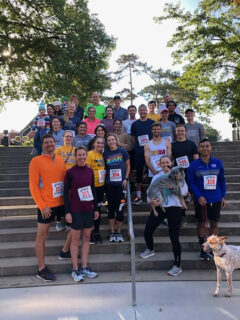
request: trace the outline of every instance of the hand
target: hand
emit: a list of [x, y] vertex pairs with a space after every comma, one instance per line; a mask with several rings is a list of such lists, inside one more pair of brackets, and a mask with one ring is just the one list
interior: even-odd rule
[[50, 207], [46, 206], [41, 212], [43, 219], [47, 219], [47, 218], [51, 217], [51, 215], [52, 211]]
[[99, 217], [99, 212], [98, 211], [94, 211], [94, 220], [97, 220]]
[[65, 216], [65, 219], [67, 223], [71, 224], [72, 222], [72, 217], [71, 213], [67, 213]]
[[204, 198], [206, 197], [201, 197], [198, 199], [198, 203], [202, 206], [205, 206], [207, 203], [206, 199]]
[[222, 198], [221, 203], [221, 207], [222, 209], [226, 207], [227, 203], [226, 199], [224, 198]]
[[127, 184], [127, 180], [125, 178], [122, 183], [123, 190], [124, 189], [126, 189]]
[[161, 204], [161, 203], [160, 199], [152, 198], [150, 201], [150, 202], [154, 207], [162, 205]]

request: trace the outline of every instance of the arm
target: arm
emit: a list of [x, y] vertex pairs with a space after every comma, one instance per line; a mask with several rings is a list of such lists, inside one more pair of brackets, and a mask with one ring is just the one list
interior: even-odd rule
[[145, 161], [147, 166], [151, 171], [154, 175], [157, 174], [157, 170], [156, 172], [151, 164], [149, 154], [149, 143], [147, 143], [144, 147], [144, 153]]
[[189, 186], [189, 189], [193, 192], [195, 200], [196, 202], [201, 197], [203, 197], [200, 190], [199, 189], [196, 182], [196, 177], [195, 170], [192, 165], [191, 163], [189, 167], [187, 170], [187, 178]]
[[129, 159], [125, 161], [126, 169], [126, 173], [125, 177], [123, 181], [123, 188], [125, 189], [127, 184], [128, 178], [129, 180], [130, 168], [130, 161]]
[[70, 204], [69, 193], [71, 189], [71, 184], [72, 180], [71, 175], [67, 170], [64, 181], [64, 200], [65, 214], [71, 213], [70, 212]]
[[183, 197], [187, 195], [188, 191], [188, 187], [184, 178], [184, 183], [181, 187], [180, 185], [180, 190], [181, 194]]
[[200, 123], [199, 132], [200, 141], [205, 138], [205, 130], [203, 125], [201, 124]]
[[193, 155], [193, 159], [196, 160], [199, 158], [199, 154], [198, 153]]
[[167, 140], [166, 142], [167, 154], [168, 157], [171, 161], [172, 159], [172, 146], [171, 142]]
[[42, 210], [47, 207], [47, 206], [46, 202], [42, 199], [39, 184], [40, 175], [39, 168], [37, 160], [37, 158], [35, 158], [30, 162], [29, 169], [29, 181], [30, 191], [33, 198], [37, 206], [40, 210]]

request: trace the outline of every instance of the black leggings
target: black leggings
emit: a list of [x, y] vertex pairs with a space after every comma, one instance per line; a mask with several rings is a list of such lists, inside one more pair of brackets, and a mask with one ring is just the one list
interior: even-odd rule
[[116, 220], [120, 222], [122, 222], [124, 219], [123, 207], [120, 211], [119, 208], [123, 195], [123, 190], [122, 185], [118, 186], [112, 185], [106, 185], [106, 192], [108, 204], [108, 219], [114, 219], [115, 217], [115, 211], [116, 213]]
[[154, 215], [153, 211], [151, 211], [146, 224], [144, 232], [144, 236], [146, 244], [148, 249], [153, 250], [153, 234], [156, 229], [162, 222], [166, 217], [168, 221], [169, 234], [172, 245], [173, 254], [175, 259], [174, 264], [180, 267], [181, 261], [181, 246], [179, 241], [180, 227], [181, 225], [182, 211], [180, 207], [169, 207], [165, 208], [166, 212], [163, 212], [160, 207], [155, 207], [158, 212], [158, 216]]
[[99, 233], [100, 224], [101, 220], [101, 208], [104, 195], [104, 186], [100, 186], [102, 187], [95, 187], [97, 199], [98, 206], [99, 216], [97, 220], [94, 220], [94, 231], [92, 232], [96, 233]]

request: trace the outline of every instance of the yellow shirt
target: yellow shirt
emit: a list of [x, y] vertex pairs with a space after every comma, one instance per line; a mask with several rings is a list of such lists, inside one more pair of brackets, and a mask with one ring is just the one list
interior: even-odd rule
[[147, 117], [148, 118], [156, 122], [159, 122], [161, 119], [161, 115], [159, 114], [149, 114], [148, 112]]
[[63, 157], [66, 168], [66, 169], [70, 169], [71, 168], [76, 164], [75, 151], [75, 147], [69, 146], [61, 146], [55, 150], [55, 154], [60, 155], [62, 157]]
[[98, 187], [103, 186], [105, 182], [105, 164], [104, 159], [102, 154], [98, 152], [96, 152], [92, 150], [88, 152], [86, 163], [94, 172], [94, 178], [95, 186]]

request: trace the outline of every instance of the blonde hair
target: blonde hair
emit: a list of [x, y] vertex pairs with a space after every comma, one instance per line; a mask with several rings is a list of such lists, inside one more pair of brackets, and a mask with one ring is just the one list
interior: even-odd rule
[[76, 108], [74, 103], [73, 102], [69, 102], [67, 106], [67, 109], [63, 117], [64, 122], [69, 123], [68, 108], [68, 106], [73, 105], [74, 107], [75, 108]]

